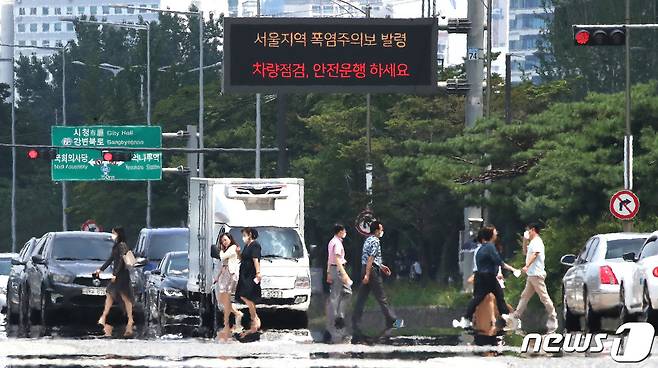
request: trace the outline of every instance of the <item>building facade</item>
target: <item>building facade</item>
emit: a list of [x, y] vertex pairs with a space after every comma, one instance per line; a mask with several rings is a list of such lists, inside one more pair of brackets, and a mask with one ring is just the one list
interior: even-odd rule
[[[62, 21], [61, 17], [94, 17], [97, 21], [139, 23], [140, 17], [146, 21], [153, 21], [158, 19], [158, 13], [139, 10], [112, 8], [111, 5], [129, 5], [143, 7], [160, 8], [160, 0], [139, 0], [139, 2], [122, 0], [14, 0], [14, 43], [21, 46], [59, 47], [76, 38], [74, 23]], [[15, 53], [30, 54], [40, 56], [51, 55], [54, 51], [31, 49], [17, 49]]]
[[508, 51], [512, 56], [512, 80], [517, 82], [525, 77], [535, 82], [540, 82], [536, 73], [536, 69], [539, 64], [539, 59], [536, 54], [538, 50], [538, 44], [543, 41], [542, 34], [547, 30], [547, 22], [552, 18], [552, 7], [545, 8], [544, 4], [545, 0], [509, 0], [509, 22]]
[[[329, 0], [261, 0], [261, 16], [266, 17], [365, 17], [362, 12], [354, 8], [354, 7], [364, 10], [369, 3], [371, 7], [371, 17], [378, 18], [391, 17], [393, 13], [393, 7], [380, 0], [366, 1], [368, 0], [348, 1], [353, 7], [342, 2]], [[256, 0], [228, 0], [229, 15], [243, 17], [256, 17], [257, 4]]]

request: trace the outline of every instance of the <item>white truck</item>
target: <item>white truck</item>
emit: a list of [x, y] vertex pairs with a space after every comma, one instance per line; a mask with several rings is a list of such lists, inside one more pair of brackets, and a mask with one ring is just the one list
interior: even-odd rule
[[[258, 241], [262, 247], [261, 272], [262, 304], [256, 305], [260, 309], [281, 309], [291, 311], [296, 314], [295, 321], [306, 324], [311, 295], [310, 267], [309, 254], [304, 244], [304, 180], [295, 178], [266, 179], [222, 178], [191, 178], [189, 193], [189, 218], [190, 238], [188, 255], [189, 259], [189, 275], [187, 288], [189, 296], [200, 301], [200, 314], [203, 327], [214, 328], [218, 309], [213, 288], [213, 279], [217, 272], [219, 264], [212, 248], [221, 234], [230, 233], [238, 244], [243, 248], [240, 230], [245, 227], [256, 228], [259, 234]], [[244, 308], [240, 301], [236, 300], [239, 307]]]

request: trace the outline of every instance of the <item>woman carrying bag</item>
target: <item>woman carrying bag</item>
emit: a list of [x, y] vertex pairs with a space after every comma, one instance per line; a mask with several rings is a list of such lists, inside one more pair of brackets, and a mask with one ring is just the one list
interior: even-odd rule
[[240, 248], [229, 233], [223, 233], [218, 237], [219, 258], [221, 262], [220, 270], [214, 281], [216, 285], [216, 292], [218, 303], [223, 306], [224, 326], [223, 330], [217, 332], [217, 338], [223, 341], [228, 340], [231, 332], [229, 320], [231, 312], [235, 317], [235, 322], [236, 332], [241, 329], [241, 321], [244, 314], [236, 310], [230, 298], [235, 291], [239, 274], [240, 262], [239, 258], [240, 254]]
[[112, 238], [114, 242], [111, 255], [105, 263], [94, 273], [95, 277], [99, 277], [100, 273], [112, 263], [112, 278], [106, 289], [106, 299], [103, 312], [98, 322], [99, 325], [103, 326], [106, 336], [111, 336], [111, 327], [105, 323], [110, 310], [115, 300], [121, 299], [123, 301], [128, 320], [124, 336], [132, 336], [134, 324], [133, 315], [133, 296], [132, 292], [129, 268], [134, 266], [135, 260], [134, 255], [126, 243], [125, 230], [121, 227], [116, 227], [112, 229]]

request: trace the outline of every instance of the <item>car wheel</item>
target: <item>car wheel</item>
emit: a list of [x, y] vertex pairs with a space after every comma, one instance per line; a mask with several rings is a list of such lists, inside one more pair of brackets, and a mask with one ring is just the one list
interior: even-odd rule
[[21, 290], [19, 294], [19, 310], [18, 314], [19, 320], [19, 326], [24, 329], [28, 329], [30, 324], [30, 316], [29, 299], [28, 295], [25, 291]]
[[28, 309], [28, 317], [27, 319], [31, 327], [33, 325], [38, 325], [41, 323], [40, 318], [40, 312], [37, 307], [35, 307], [32, 303], [31, 293], [30, 290], [27, 290], [26, 294]]
[[643, 290], [642, 306], [642, 310], [639, 315], [638, 321], [651, 323], [655, 327], [653, 328], [658, 328], [658, 314], [653, 308], [650, 297], [647, 285], [645, 283]]
[[567, 303], [566, 294], [563, 287], [563, 309], [564, 325], [565, 331], [569, 332], [574, 331], [580, 331], [581, 329], [580, 317], [574, 314], [570, 311]]
[[50, 297], [46, 291], [42, 292], [40, 307], [40, 312], [39, 319], [41, 323], [42, 326], [44, 327], [48, 326], [51, 322], [50, 313]]
[[629, 322], [636, 322], [637, 320], [637, 314], [634, 314], [630, 313], [626, 305], [625, 300], [625, 295], [624, 286], [622, 283], [620, 286], [620, 314], [619, 318], [622, 325], [623, 324]]
[[586, 332], [590, 333], [599, 332], [601, 329], [601, 316], [593, 310], [591, 305], [587, 297], [587, 292], [588, 291], [584, 290], [585, 317]]
[[166, 303], [161, 301], [161, 305], [158, 309], [158, 327], [160, 331], [161, 334], [164, 334], [166, 327], [167, 322], [165, 310], [166, 310]]
[[7, 296], [7, 324], [10, 325], [14, 325], [18, 324], [19, 321], [18, 310], [14, 307], [11, 306], [13, 305], [10, 300], [12, 299], [8, 291]]

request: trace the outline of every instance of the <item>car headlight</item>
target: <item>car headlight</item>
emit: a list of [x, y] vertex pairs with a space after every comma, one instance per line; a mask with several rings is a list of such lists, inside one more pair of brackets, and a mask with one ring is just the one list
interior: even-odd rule
[[182, 291], [177, 289], [171, 288], [164, 288], [163, 291], [165, 295], [165, 296], [175, 298], [181, 298], [184, 296]]
[[310, 278], [307, 276], [298, 276], [296, 279], [295, 284], [295, 288], [310, 288]]
[[58, 283], [70, 283], [74, 281], [75, 277], [71, 275], [61, 274], [51, 274], [50, 277], [53, 282]]

